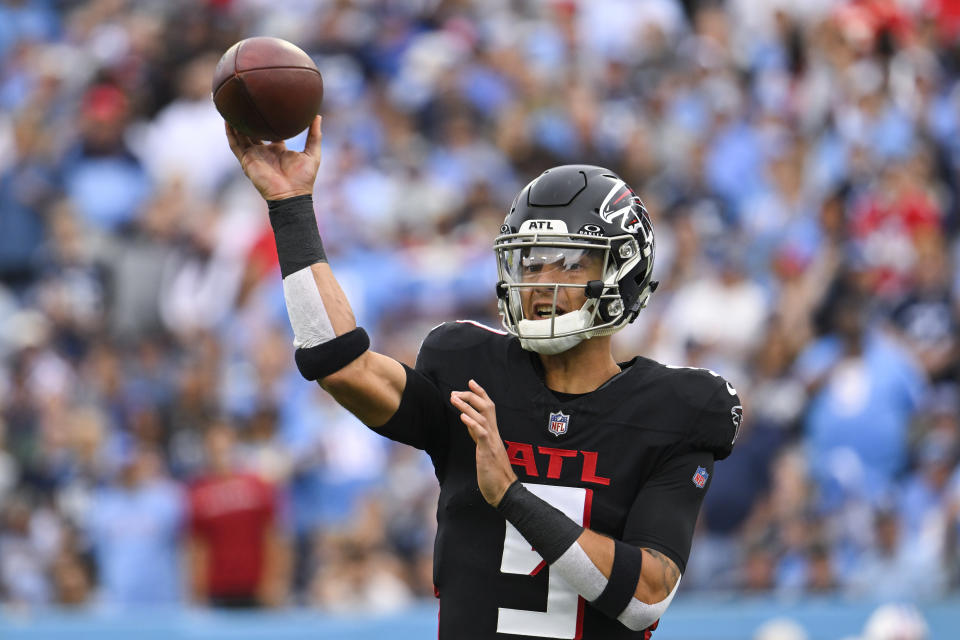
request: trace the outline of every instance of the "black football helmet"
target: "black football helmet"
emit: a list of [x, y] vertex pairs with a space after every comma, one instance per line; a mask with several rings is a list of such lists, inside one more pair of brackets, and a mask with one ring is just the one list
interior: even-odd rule
[[[563, 352], [587, 338], [614, 333], [634, 320], [658, 284], [651, 280], [655, 250], [652, 224], [642, 201], [624, 181], [608, 169], [587, 165], [564, 165], [547, 170], [521, 190], [514, 201], [495, 241], [499, 278], [497, 293], [502, 324], [508, 332], [519, 337], [524, 349], [550, 354]], [[584, 256], [600, 264], [599, 277], [580, 285], [561, 282], [525, 281], [524, 275], [550, 264], [557, 274], [571, 268], [579, 268]], [[537, 305], [537, 319], [529, 319], [523, 307], [521, 289], [552, 289], [553, 306]], [[582, 288], [587, 300], [579, 310], [557, 308], [560, 290], [565, 287]]]

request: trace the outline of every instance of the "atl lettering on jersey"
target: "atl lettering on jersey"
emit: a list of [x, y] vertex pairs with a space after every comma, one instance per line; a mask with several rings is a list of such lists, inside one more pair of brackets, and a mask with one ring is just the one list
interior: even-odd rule
[[581, 465], [581, 482], [610, 486], [610, 478], [602, 477], [597, 474], [598, 452], [548, 447], [510, 441], [505, 441], [508, 455], [511, 464], [522, 469], [527, 477], [534, 478], [541, 477], [540, 470], [546, 465], [546, 478], [555, 479], [560, 478], [564, 461], [570, 459], [569, 465]]

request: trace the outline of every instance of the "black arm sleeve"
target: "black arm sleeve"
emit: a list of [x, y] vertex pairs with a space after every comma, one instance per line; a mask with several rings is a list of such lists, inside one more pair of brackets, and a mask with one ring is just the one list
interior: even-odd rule
[[[672, 456], [661, 463], [650, 479], [639, 492], [629, 512], [624, 532], [624, 541], [634, 545], [660, 551], [673, 560], [682, 573], [688, 558], [697, 517], [712, 476], [714, 467], [714, 454], [709, 451], [688, 451]], [[699, 478], [703, 478], [703, 488], [696, 485]]]
[[446, 402], [441, 392], [432, 380], [422, 373], [405, 365], [406, 381], [399, 408], [391, 418], [382, 426], [373, 428], [374, 431], [388, 438], [426, 451], [432, 455], [445, 446], [446, 431]]

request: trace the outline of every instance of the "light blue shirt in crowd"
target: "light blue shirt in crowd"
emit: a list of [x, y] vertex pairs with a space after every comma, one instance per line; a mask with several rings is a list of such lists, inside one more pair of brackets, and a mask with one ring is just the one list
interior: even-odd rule
[[864, 338], [864, 350], [860, 356], [843, 361], [843, 347], [839, 337], [827, 336], [811, 344], [798, 358], [797, 369], [802, 379], [811, 380], [832, 369], [826, 380], [812, 398], [806, 419], [805, 432], [810, 451], [813, 474], [822, 479], [827, 470], [823, 466], [830, 453], [840, 448], [848, 448], [856, 453], [864, 467], [863, 481], [870, 485], [863, 488], [866, 494], [872, 493], [871, 489], [881, 492], [906, 465], [908, 450], [907, 437], [910, 419], [920, 400], [926, 383], [924, 375], [905, 351], [878, 332], [868, 332]]
[[151, 481], [136, 488], [110, 487], [100, 490], [94, 499], [88, 521], [88, 534], [96, 555], [103, 603], [109, 605], [161, 605], [179, 601], [181, 597], [179, 543], [184, 517], [184, 497], [178, 485], [164, 481]]

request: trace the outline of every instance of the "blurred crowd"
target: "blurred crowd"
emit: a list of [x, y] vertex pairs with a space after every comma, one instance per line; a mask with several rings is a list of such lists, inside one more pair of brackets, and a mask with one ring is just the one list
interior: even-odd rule
[[378, 350], [411, 364], [428, 328], [446, 319], [471, 318], [497, 326], [492, 240], [516, 190], [549, 166], [571, 162], [602, 164], [618, 172], [642, 195], [655, 222], [659, 289], [637, 322], [616, 336], [616, 352], [718, 371], [738, 387], [746, 417], [735, 453], [717, 467], [682, 588], [788, 595], [821, 594], [918, 601], [960, 590], [960, 416], [958, 323], [960, 275], [960, 2], [953, 0], [727, 0], [285, 0], [0, 0], [0, 603], [12, 606], [59, 605], [115, 607], [179, 602], [231, 607], [309, 605], [336, 611], [387, 611], [432, 594], [431, 561], [437, 486], [426, 456], [373, 435], [296, 372], [266, 206], [238, 170], [211, 99], [212, 72], [221, 53], [244, 36], [273, 35], [294, 41], [314, 58], [324, 77], [324, 159], [314, 194], [318, 220], [332, 266]]

